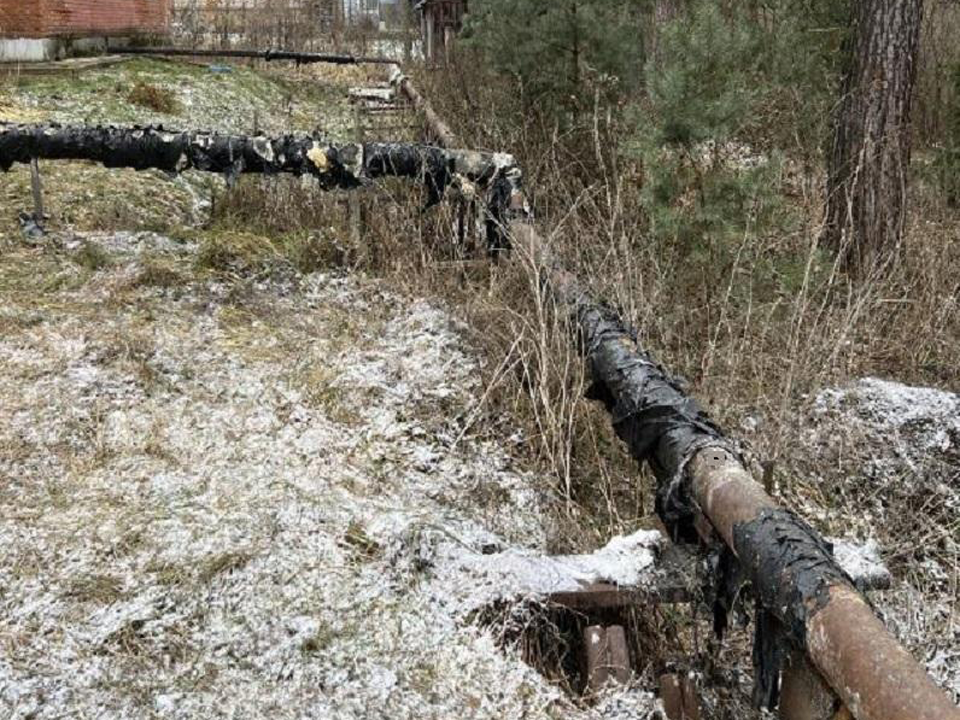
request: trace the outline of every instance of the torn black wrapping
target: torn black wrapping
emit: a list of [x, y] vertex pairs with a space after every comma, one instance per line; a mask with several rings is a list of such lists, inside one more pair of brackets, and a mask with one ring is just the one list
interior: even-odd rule
[[249, 173], [311, 175], [318, 178], [324, 187], [353, 188], [368, 180], [386, 176], [426, 177], [434, 192], [440, 192], [449, 182], [449, 167], [455, 162], [443, 150], [417, 144], [383, 143], [331, 145], [309, 135], [253, 136], [167, 130], [162, 127], [63, 126], [54, 124], [27, 125], [0, 123], [0, 169], [8, 170], [13, 163], [28, 163], [34, 158], [56, 160], [79, 159], [97, 162], [111, 168], [156, 169], [172, 172], [193, 169], [217, 173]]
[[427, 194], [426, 209], [440, 202], [447, 188], [451, 183], [456, 162], [451, 154], [439, 148], [429, 146], [404, 143], [371, 143], [366, 146], [365, 173], [373, 178], [392, 176], [397, 177], [418, 178], [422, 177]]
[[276, 137], [235, 135], [204, 132], [171, 131], [160, 127], [62, 126], [55, 124], [23, 125], [0, 122], [0, 169], [7, 170], [15, 163], [28, 163], [34, 158], [54, 160], [76, 159], [93, 161], [110, 168], [157, 169], [172, 173], [193, 169], [217, 173], [249, 173], [313, 175], [326, 187], [355, 187], [364, 179], [355, 167], [363, 159], [364, 149], [359, 145], [329, 146], [307, 135], [284, 135]]
[[829, 587], [841, 584], [853, 585], [853, 581], [834, 559], [832, 546], [821, 538], [816, 531], [791, 511], [780, 508], [764, 509], [753, 521], [737, 525], [734, 530], [734, 549], [742, 568], [750, 569], [751, 591], [757, 598], [757, 603], [753, 657], [756, 678], [753, 698], [756, 706], [774, 709], [779, 699], [779, 683], [784, 645], [788, 642], [799, 648], [806, 648], [808, 620], [829, 602]]
[[743, 565], [750, 569], [754, 591], [765, 607], [774, 609], [785, 630], [787, 636], [801, 647], [805, 646], [808, 620], [828, 603], [830, 586], [843, 585], [854, 586], [853, 580], [837, 563], [833, 556], [832, 547], [811, 527], [791, 511], [781, 508], [769, 508], [760, 512], [754, 520], [736, 526], [734, 532], [734, 550]]
[[763, 607], [759, 601], [756, 603], [755, 630], [752, 652], [752, 658], [755, 675], [752, 702], [755, 707], [775, 710], [779, 702], [781, 679], [781, 671], [784, 654], [784, 642], [782, 626], [773, 613]]
[[704, 599], [712, 608], [714, 633], [719, 640], [723, 638], [730, 624], [730, 615], [735, 612], [745, 625], [747, 621], [744, 599], [749, 586], [744, 567], [739, 562], [731, 549], [721, 542], [716, 542], [709, 547], [706, 556], [707, 573], [702, 591]]
[[490, 182], [490, 189], [488, 194], [485, 232], [489, 251], [493, 256], [511, 248], [508, 227], [513, 220], [530, 221], [531, 215], [523, 188], [523, 176], [519, 168], [512, 166], [498, 173]]
[[612, 423], [618, 435], [627, 445], [634, 459], [649, 462], [658, 480], [657, 511], [674, 538], [691, 540], [697, 536], [693, 527], [694, 506], [680, 479], [685, 464], [697, 448], [709, 444], [726, 445], [721, 432], [695, 400], [684, 394], [678, 383], [647, 355], [636, 347], [635, 339], [614, 311], [597, 304], [581, 303], [577, 313], [579, 329], [594, 382], [590, 396], [604, 401], [612, 416]]
[[[461, 175], [485, 188], [511, 187], [519, 175], [509, 156], [447, 149], [415, 143], [381, 142], [333, 145], [311, 135], [289, 134], [273, 137], [170, 130], [161, 127], [63, 126], [55, 124], [17, 124], [0, 122], [0, 170], [6, 171], [15, 163], [28, 163], [34, 158], [54, 160], [89, 160], [111, 168], [156, 169], [171, 173], [192, 169], [224, 174], [231, 178], [243, 173], [310, 175], [317, 178], [323, 189], [350, 189], [379, 178], [400, 177], [422, 181], [427, 193], [427, 208], [439, 202], [456, 175]], [[490, 194], [490, 212], [498, 218], [506, 218], [511, 194], [493, 190]]]

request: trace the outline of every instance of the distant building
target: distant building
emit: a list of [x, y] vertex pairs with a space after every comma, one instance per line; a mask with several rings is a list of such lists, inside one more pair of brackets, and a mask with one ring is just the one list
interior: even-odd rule
[[381, 0], [342, 0], [342, 16], [346, 22], [357, 22], [368, 21], [379, 24], [380, 20]]
[[174, 28], [176, 33], [194, 41], [237, 42], [257, 42], [269, 45], [290, 45], [316, 37], [318, 33], [329, 34], [342, 27], [362, 24], [382, 29], [392, 22], [402, 4], [413, 0], [172, 0], [174, 11]]
[[169, 28], [171, 0], [0, 0], [0, 61], [37, 61], [50, 60], [84, 49], [94, 49], [104, 46], [107, 38], [116, 39], [134, 36], [166, 34]]
[[428, 63], [443, 63], [453, 48], [454, 40], [461, 30], [468, 7], [468, 0], [415, 0], [414, 8], [419, 12], [424, 56]]

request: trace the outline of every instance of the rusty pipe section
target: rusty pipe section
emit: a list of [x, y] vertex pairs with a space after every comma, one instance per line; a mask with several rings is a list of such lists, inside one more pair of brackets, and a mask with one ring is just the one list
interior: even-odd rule
[[865, 720], [958, 720], [959, 710], [877, 618], [871, 607], [834, 563], [830, 550], [812, 528], [788, 511], [777, 506], [734, 455], [722, 448], [706, 448], [693, 455], [687, 475], [692, 497], [748, 570], [759, 598], [784, 626], [788, 637], [805, 650], [815, 666], [855, 717]]
[[109, 54], [126, 55], [139, 55], [169, 57], [248, 58], [269, 61], [293, 61], [299, 64], [308, 64], [323, 63], [344, 65], [361, 64], [397, 64], [397, 59], [377, 56], [357, 56], [342, 54], [328, 54], [269, 49], [264, 51], [248, 49], [198, 49], [167, 47], [122, 47], [110, 46], [106, 49]]
[[828, 588], [829, 597], [823, 608], [810, 619], [807, 629], [807, 650], [814, 663], [856, 718], [883, 718], [889, 720], [958, 720], [960, 711], [934, 683], [908, 652], [888, 633], [881, 622], [856, 592], [840, 584]]
[[461, 146], [457, 136], [436, 112], [428, 100], [420, 94], [408, 78], [403, 74], [399, 65], [393, 64], [390, 69], [389, 80], [392, 86], [411, 102], [414, 108], [419, 112], [423, 113], [428, 128], [440, 147], [451, 148]]
[[658, 479], [657, 511], [674, 536], [693, 537], [695, 516], [702, 511], [735, 555], [769, 620], [756, 625], [776, 628], [777, 636], [765, 642], [800, 647], [857, 720], [960, 720], [960, 711], [883, 625], [833, 557], [832, 550], [814, 529], [793, 513], [779, 506], [750, 475], [734, 448], [696, 402], [637, 343], [636, 338], [611, 308], [596, 302], [571, 274], [554, 261], [529, 221], [517, 219], [510, 226], [516, 248], [522, 249], [538, 267], [560, 311], [569, 317], [575, 327], [593, 379], [590, 396], [604, 403], [611, 414], [614, 428], [638, 462], [648, 462]]

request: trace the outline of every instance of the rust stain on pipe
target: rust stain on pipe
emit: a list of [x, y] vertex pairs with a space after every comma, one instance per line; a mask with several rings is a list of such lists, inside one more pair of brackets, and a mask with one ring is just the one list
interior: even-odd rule
[[778, 507], [776, 503], [753, 478], [740, 461], [727, 451], [717, 448], [708, 448], [697, 453], [690, 462], [689, 467], [693, 494], [717, 531], [729, 547], [734, 548], [734, 531], [736, 526], [754, 520], [762, 509]]
[[[806, 636], [798, 639], [805, 644], [810, 659], [853, 716], [861, 720], [960, 720], [960, 711], [936, 685], [926, 672], [887, 630], [864, 599], [852, 586], [837, 584], [824, 589], [820, 596], [806, 599]], [[721, 449], [708, 448], [697, 453], [688, 465], [692, 493], [726, 543], [738, 553], [738, 530], [778, 507], [733, 455]], [[788, 573], [774, 580], [782, 587], [789, 587], [797, 579]], [[782, 618], [791, 611], [785, 607], [772, 607], [772, 612]]]
[[882, 720], [960, 720], [960, 711], [936, 685], [911, 656], [886, 630], [880, 621], [855, 590], [841, 585], [829, 588], [829, 601], [809, 622], [806, 647], [813, 662], [839, 695], [855, 717]]
[[[960, 712], [896, 639], [892, 637], [860, 594], [854, 588], [838, 583], [826, 589], [821, 606], [812, 598], [807, 598], [806, 647], [811, 660], [854, 716], [862, 720], [960, 720]], [[777, 506], [734, 456], [724, 450], [708, 448], [697, 453], [688, 465], [693, 495], [728, 545], [737, 552], [738, 530]], [[776, 581], [785, 588], [796, 579], [786, 573]], [[782, 617], [786, 608], [773, 607], [772, 611]]]

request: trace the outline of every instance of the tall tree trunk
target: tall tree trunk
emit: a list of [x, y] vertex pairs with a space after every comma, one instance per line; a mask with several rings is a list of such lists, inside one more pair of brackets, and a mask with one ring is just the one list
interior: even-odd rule
[[659, 40], [662, 27], [676, 18], [680, 10], [680, 0], [655, 0], [653, 8], [653, 20], [647, 45], [650, 49], [650, 55], [655, 61], [659, 62], [660, 58], [660, 45]]
[[878, 261], [884, 262], [896, 259], [903, 232], [910, 155], [910, 110], [912, 91], [915, 83], [923, 0], [856, 0], [854, 4], [847, 69], [835, 118], [833, 143], [830, 155], [824, 240], [838, 252], [851, 271], [865, 270]]

